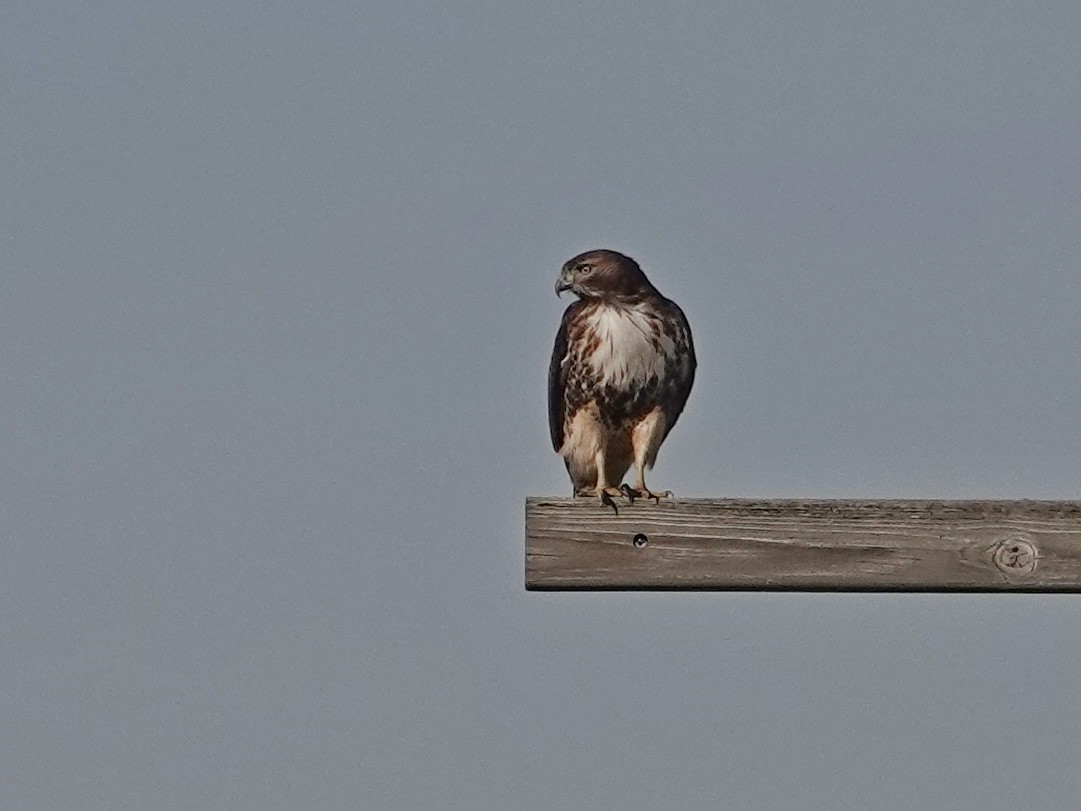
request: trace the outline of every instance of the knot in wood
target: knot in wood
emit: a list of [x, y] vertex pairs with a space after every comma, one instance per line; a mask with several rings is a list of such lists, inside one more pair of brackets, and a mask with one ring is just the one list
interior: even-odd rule
[[1038, 553], [1035, 545], [1023, 538], [1015, 537], [1002, 541], [995, 547], [992, 557], [994, 563], [1009, 579], [1022, 578], [1032, 574], [1037, 567]]

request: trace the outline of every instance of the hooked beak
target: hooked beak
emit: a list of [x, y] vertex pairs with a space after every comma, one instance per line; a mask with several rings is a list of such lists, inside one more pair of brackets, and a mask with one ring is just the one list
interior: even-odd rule
[[555, 285], [555, 290], [557, 297], [561, 297], [561, 293], [572, 288], [572, 282], [569, 274], [565, 271], [562, 271]]

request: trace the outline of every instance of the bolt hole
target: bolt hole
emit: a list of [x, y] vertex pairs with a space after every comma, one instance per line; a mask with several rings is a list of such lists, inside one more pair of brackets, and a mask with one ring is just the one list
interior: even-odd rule
[[642, 548], [648, 545], [649, 540], [647, 536], [642, 533], [638, 533], [633, 536], [632, 542], [635, 548]]

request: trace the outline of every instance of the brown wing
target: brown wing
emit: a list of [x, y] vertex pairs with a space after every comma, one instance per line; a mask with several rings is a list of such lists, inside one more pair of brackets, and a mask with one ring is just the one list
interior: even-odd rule
[[550, 434], [554, 449], [557, 453], [564, 444], [564, 427], [566, 407], [567, 366], [563, 363], [568, 351], [568, 340], [569, 324], [577, 308], [577, 301], [565, 310], [556, 336], [549, 367], [548, 382], [548, 410]]
[[665, 416], [666, 429], [662, 442], [674, 426], [684, 408], [694, 382], [696, 367], [696, 359], [690, 326], [682, 310], [671, 300], [663, 299], [657, 304], [663, 327], [675, 343], [677, 356], [672, 368], [666, 376], [661, 397], [661, 407]]

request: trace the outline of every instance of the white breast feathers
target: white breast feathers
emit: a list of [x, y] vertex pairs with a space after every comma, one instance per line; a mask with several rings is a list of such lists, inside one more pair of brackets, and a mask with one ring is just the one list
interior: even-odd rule
[[650, 377], [662, 378], [666, 365], [675, 353], [675, 344], [662, 330], [659, 320], [643, 308], [602, 305], [587, 317], [588, 333], [595, 337], [597, 347], [586, 360], [601, 384], [616, 385], [647, 381]]

